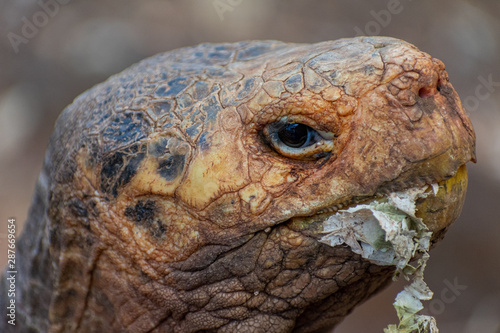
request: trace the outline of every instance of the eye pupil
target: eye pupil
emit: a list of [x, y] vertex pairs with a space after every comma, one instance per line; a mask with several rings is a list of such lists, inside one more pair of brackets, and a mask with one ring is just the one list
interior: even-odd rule
[[309, 128], [307, 125], [296, 123], [292, 124], [287, 124], [281, 128], [278, 132], [278, 136], [281, 141], [288, 146], [294, 148], [298, 148], [303, 146], [307, 142], [309, 133]]

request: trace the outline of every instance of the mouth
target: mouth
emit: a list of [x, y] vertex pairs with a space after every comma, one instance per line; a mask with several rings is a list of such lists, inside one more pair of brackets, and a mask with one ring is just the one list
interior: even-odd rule
[[[454, 175], [443, 181], [425, 184], [414, 183], [405, 188], [367, 198], [357, 198], [350, 202], [319, 208], [313, 215], [293, 217], [284, 222], [284, 227], [303, 237], [311, 239], [309, 243], [333, 248], [340, 247], [350, 250], [372, 265], [394, 268], [394, 278], [403, 275], [410, 283], [398, 295], [394, 304], [399, 315], [404, 312], [405, 318], [410, 318], [416, 325], [433, 323], [434, 318], [418, 314], [423, 307], [421, 301], [432, 299], [432, 292], [424, 281], [423, 276], [427, 261], [430, 257], [429, 251], [432, 246], [443, 237], [446, 231], [459, 216], [464, 202], [468, 179], [466, 166], [462, 165], [456, 171]], [[293, 242], [287, 241], [294, 246], [300, 246], [303, 241]], [[287, 231], [281, 233], [287, 236]]]
[[323, 236], [320, 241], [332, 246], [346, 243], [354, 252], [379, 265], [394, 265], [399, 269], [403, 269], [410, 262], [417, 252], [425, 253], [430, 249], [431, 245], [441, 239], [448, 228], [459, 216], [464, 202], [467, 184], [467, 172], [464, 164], [457, 171], [453, 177], [443, 181], [421, 187], [412, 187], [402, 191], [394, 192], [380, 198], [373, 198], [362, 203], [344, 208], [329, 216], [323, 223]]
[[333, 246], [344, 244], [349, 246], [355, 252], [378, 265], [395, 265], [401, 268], [407, 264], [415, 254], [415, 242], [421, 242], [423, 247], [421, 252], [425, 252], [443, 237], [449, 227], [459, 216], [464, 202], [468, 179], [466, 166], [462, 165], [457, 170], [454, 176], [442, 181], [428, 185], [410, 187], [406, 189], [372, 197], [359, 199], [347, 204], [340, 204], [317, 210], [314, 215], [306, 217], [296, 217], [289, 220], [288, 225], [300, 230], [306, 234], [313, 235], [321, 242]]
[[403, 191], [393, 192], [381, 198], [374, 198], [362, 203], [339, 210], [328, 217], [322, 223], [323, 230], [320, 242], [332, 246], [344, 244], [350, 247], [352, 251], [376, 265], [395, 267], [395, 277], [402, 275], [411, 282], [396, 297], [394, 305], [400, 319], [399, 328], [410, 323], [411, 332], [421, 327], [427, 327], [426, 332], [437, 332], [435, 318], [417, 313], [423, 309], [421, 301], [432, 300], [433, 294], [424, 281], [424, 272], [427, 262], [430, 257], [428, 252], [433, 244], [443, 237], [449, 226], [458, 218], [464, 202], [468, 178], [466, 168], [463, 164], [452, 177], [446, 180], [422, 187], [412, 187]]
[[[436, 232], [445, 228], [459, 216], [465, 197], [468, 181], [467, 170], [465, 165], [461, 165], [453, 176], [445, 180], [429, 185], [422, 186], [427, 188], [427, 193], [431, 192], [432, 187], [436, 193], [427, 195], [425, 198], [420, 198], [417, 203], [417, 217], [422, 218], [431, 231]], [[385, 190], [386, 194], [378, 194], [372, 197], [356, 198], [349, 202], [329, 206], [318, 210], [311, 216], [336, 214], [334, 213], [354, 207], [360, 204], [366, 204], [378, 200], [384, 200], [389, 196], [391, 192]], [[406, 190], [412, 189], [420, 186], [409, 186]]]

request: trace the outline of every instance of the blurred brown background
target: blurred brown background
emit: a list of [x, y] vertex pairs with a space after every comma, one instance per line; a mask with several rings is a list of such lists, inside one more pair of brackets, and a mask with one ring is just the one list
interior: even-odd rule
[[[252, 39], [274, 39], [297, 42], [314, 42], [358, 35], [387, 35], [407, 40], [445, 63], [451, 80], [470, 114], [477, 133], [478, 165], [469, 165], [470, 184], [466, 204], [461, 217], [447, 235], [443, 243], [433, 250], [425, 278], [435, 294], [434, 301], [428, 302], [426, 312], [436, 316], [441, 333], [500, 333], [500, 23], [500, 0], [445, 0], [441, 1], [381, 0], [352, 1], [312, 0], [184, 0], [180, 1], [152, 0], [147, 1], [115, 0], [102, 1], [92, 0], [0, 0], [0, 266], [6, 263], [6, 246], [7, 218], [16, 217], [19, 230], [25, 219], [47, 142], [57, 114], [80, 93], [140, 59], [163, 51], [204, 42], [222, 42]], [[391, 303], [405, 281], [400, 281], [359, 307], [337, 328], [336, 333], [379, 332], [390, 323], [398, 322]]]

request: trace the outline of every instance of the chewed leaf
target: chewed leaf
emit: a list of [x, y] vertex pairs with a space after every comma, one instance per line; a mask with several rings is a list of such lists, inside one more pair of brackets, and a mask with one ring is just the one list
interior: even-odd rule
[[[411, 284], [398, 294], [394, 303], [400, 322], [398, 325], [391, 325], [383, 331], [387, 333], [438, 333], [435, 318], [416, 314], [424, 308], [421, 301], [432, 299], [432, 293], [423, 280], [423, 272], [429, 257], [428, 252], [430, 245], [431, 233], [421, 219], [416, 216], [416, 200], [427, 195], [428, 186], [392, 193], [385, 199], [374, 200], [366, 204], [357, 205], [348, 209], [339, 211], [327, 219], [323, 224], [323, 230], [325, 234], [320, 241], [331, 246], [343, 244], [350, 246], [352, 251], [378, 265], [393, 265], [397, 267], [396, 276], [402, 275], [408, 280], [412, 280]], [[416, 267], [409, 264], [418, 252], [422, 255]], [[432, 185], [432, 189], [436, 192], [436, 187]]]

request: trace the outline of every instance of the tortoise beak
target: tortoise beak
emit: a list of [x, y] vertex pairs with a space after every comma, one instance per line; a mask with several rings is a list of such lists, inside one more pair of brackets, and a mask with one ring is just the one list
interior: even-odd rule
[[424, 224], [432, 231], [432, 242], [433, 244], [442, 239], [449, 226], [458, 218], [462, 209], [465, 198], [468, 181], [467, 170], [465, 165], [461, 165], [453, 177], [438, 183], [439, 189], [436, 193], [432, 192], [424, 198], [420, 198], [416, 203], [416, 216], [422, 219]]

